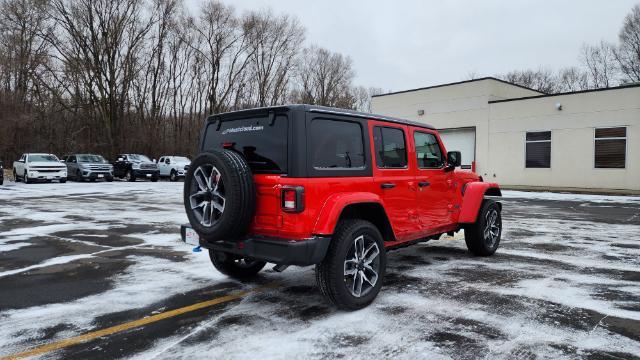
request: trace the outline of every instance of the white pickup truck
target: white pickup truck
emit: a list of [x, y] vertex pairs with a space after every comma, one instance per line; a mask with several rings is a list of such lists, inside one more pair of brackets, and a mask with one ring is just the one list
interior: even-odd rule
[[191, 162], [189, 158], [180, 156], [162, 156], [158, 161], [159, 172], [161, 177], [169, 177], [170, 181], [178, 181], [180, 177], [184, 177], [188, 170]]
[[13, 173], [15, 181], [23, 180], [25, 184], [37, 181], [42, 181], [51, 182], [52, 180], [56, 180], [63, 184], [67, 179], [67, 168], [65, 164], [61, 163], [59, 159], [53, 154], [36, 153], [24, 153], [19, 160], [13, 163]]

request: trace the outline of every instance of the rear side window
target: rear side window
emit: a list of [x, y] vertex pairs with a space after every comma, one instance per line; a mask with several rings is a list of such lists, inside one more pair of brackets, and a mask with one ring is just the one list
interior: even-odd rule
[[407, 157], [404, 133], [403, 129], [386, 127], [374, 127], [374, 142], [376, 153], [376, 163], [379, 168], [403, 168], [407, 166]]
[[250, 167], [254, 173], [274, 173], [278, 174], [287, 173], [288, 163], [287, 159], [288, 119], [283, 115], [277, 115], [271, 124], [268, 116], [260, 117], [255, 117], [224, 121], [220, 124], [216, 122], [210, 123], [207, 127], [203, 144], [203, 150], [228, 148], [243, 154]]
[[311, 122], [310, 131], [311, 149], [312, 153], [311, 160], [312, 166], [316, 169], [338, 169], [365, 168], [365, 158], [362, 126], [357, 122], [323, 119], [315, 119]]

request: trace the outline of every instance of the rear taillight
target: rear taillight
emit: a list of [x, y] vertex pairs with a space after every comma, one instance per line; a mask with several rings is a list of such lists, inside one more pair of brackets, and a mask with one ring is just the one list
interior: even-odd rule
[[283, 211], [288, 212], [302, 212], [304, 209], [304, 188], [301, 186], [283, 186], [281, 192], [281, 203]]

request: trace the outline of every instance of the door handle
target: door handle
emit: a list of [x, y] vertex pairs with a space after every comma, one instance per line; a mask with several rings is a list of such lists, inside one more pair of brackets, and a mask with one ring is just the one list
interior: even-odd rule
[[382, 183], [381, 186], [382, 189], [390, 189], [395, 187], [396, 185], [393, 183]]
[[418, 186], [421, 187], [426, 187], [430, 185], [430, 182], [426, 181], [422, 181], [418, 183]]

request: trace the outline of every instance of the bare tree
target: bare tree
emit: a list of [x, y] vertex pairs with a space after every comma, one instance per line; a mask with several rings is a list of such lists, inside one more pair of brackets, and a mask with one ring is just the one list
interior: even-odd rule
[[116, 152], [116, 140], [123, 129], [123, 119], [129, 110], [128, 97], [134, 76], [141, 67], [137, 55], [142, 48], [146, 36], [157, 20], [151, 16], [145, 15], [143, 0], [53, 0], [51, 15], [59, 27], [59, 32], [56, 37], [49, 37], [50, 43], [56, 50], [65, 66], [76, 69], [84, 90], [88, 95], [91, 105], [95, 108], [97, 120], [105, 130], [104, 134], [110, 155]]
[[569, 67], [560, 70], [557, 77], [558, 85], [557, 87], [559, 91], [564, 92], [569, 92], [574, 91], [585, 90], [589, 89], [589, 79], [588, 74], [584, 71], [576, 67]]
[[353, 79], [355, 74], [352, 68], [352, 63], [351, 59], [340, 54], [331, 52], [323, 48], [313, 46], [303, 50], [298, 69], [298, 74], [297, 78], [298, 86], [295, 91], [294, 102], [349, 108], [353, 107], [354, 102], [354, 98], [351, 92]]
[[245, 17], [243, 23], [244, 32], [250, 47], [251, 72], [252, 82], [247, 85], [253, 89], [255, 96], [254, 106], [264, 106], [280, 104], [286, 99], [290, 84], [290, 77], [295, 60], [301, 48], [304, 37], [304, 29], [300, 24], [298, 20], [287, 15], [276, 16], [271, 11], [249, 12]]
[[372, 112], [371, 104], [371, 100], [373, 96], [378, 95], [384, 93], [383, 88], [372, 87], [366, 88], [362, 86], [357, 86], [351, 89], [353, 95], [354, 101], [353, 109], [365, 112]]
[[512, 83], [531, 88], [544, 93], [555, 93], [559, 91], [559, 87], [556, 75], [550, 70], [541, 68], [537, 70], [512, 71], [503, 75], [497, 75], [496, 77]]
[[623, 82], [640, 82], [640, 3], [632, 8], [632, 10], [626, 17], [622, 28], [619, 35], [620, 44], [614, 51], [615, 57], [619, 64], [620, 70], [623, 75]]
[[582, 45], [580, 60], [587, 71], [591, 88], [603, 88], [610, 87], [615, 85], [618, 74], [617, 66], [612, 45], [602, 40], [598, 45]]

